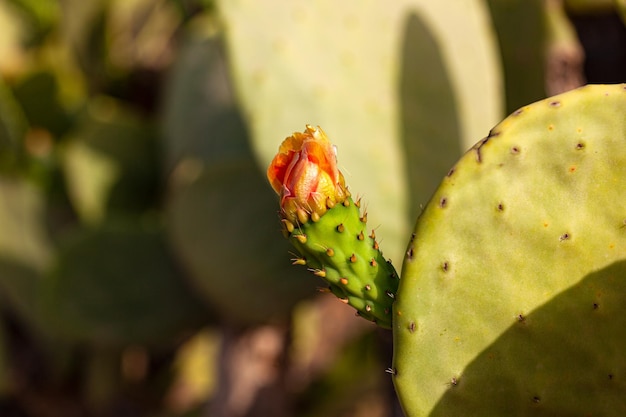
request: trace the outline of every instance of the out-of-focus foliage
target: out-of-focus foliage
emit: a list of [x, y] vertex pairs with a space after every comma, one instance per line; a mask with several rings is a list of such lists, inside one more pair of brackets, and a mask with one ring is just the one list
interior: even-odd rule
[[[290, 415], [387, 415], [390, 406], [384, 370], [391, 357], [379, 349], [372, 328], [348, 322], [353, 332], [342, 331], [339, 315], [303, 320], [292, 312], [322, 284], [290, 264], [287, 244], [279, 232], [276, 200], [262, 174], [282, 138], [308, 123], [321, 125], [339, 146], [339, 159], [353, 193], [363, 195], [386, 255], [399, 261], [414, 217], [452, 161], [512, 108], [545, 95], [552, 34], [567, 32], [565, 44], [580, 48], [562, 3], [557, 4], [563, 20], [554, 27], [546, 17], [546, 2], [490, 0], [463, 2], [404, 0], [393, 5], [365, 2], [358, 7], [330, 1], [158, 0], [0, 0], [0, 371], [0, 416], [198, 416], [225, 383], [216, 378], [224, 329], [246, 329], [261, 325], [294, 326], [293, 335], [316, 333], [325, 343], [303, 344], [279, 365]], [[356, 409], [352, 398], [377, 398], [380, 404]], [[292, 369], [300, 369], [300, 386], [289, 386]], [[565, 1], [567, 7], [578, 10], [583, 2]], [[337, 346], [335, 355], [322, 345]]]
[[[161, 397], [167, 390], [172, 359], [168, 359], [193, 333], [215, 322], [213, 308], [194, 293], [184, 269], [169, 245], [162, 207], [167, 183], [162, 167], [161, 94], [176, 46], [184, 36], [187, 21], [204, 10], [205, 4], [179, 4], [167, 1], [68, 1], [64, 2], [15, 0], [0, 3], [0, 21], [8, 23], [0, 36], [0, 225], [0, 294], [3, 330], [0, 366], [0, 414], [23, 413], [34, 416], [47, 414], [31, 408], [39, 401], [52, 413], [87, 415], [114, 413], [114, 404], [138, 408], [137, 415], [164, 407]], [[134, 377], [122, 367], [128, 346], [144, 346], [145, 356], [131, 361], [145, 365]], [[142, 393], [153, 399], [132, 405], [131, 398]], [[133, 377], [142, 384], [127, 386]]]

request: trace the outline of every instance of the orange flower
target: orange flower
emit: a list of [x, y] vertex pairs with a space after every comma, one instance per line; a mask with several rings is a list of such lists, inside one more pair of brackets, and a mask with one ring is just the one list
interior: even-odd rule
[[281, 208], [284, 216], [287, 220], [305, 222], [311, 217], [315, 220], [335, 204], [343, 202], [349, 194], [346, 188], [343, 176], [337, 167], [336, 154], [335, 149], [320, 127], [316, 128], [307, 125], [304, 133], [297, 132], [284, 140], [269, 167], [267, 173], [268, 178], [273, 188], [281, 198]]

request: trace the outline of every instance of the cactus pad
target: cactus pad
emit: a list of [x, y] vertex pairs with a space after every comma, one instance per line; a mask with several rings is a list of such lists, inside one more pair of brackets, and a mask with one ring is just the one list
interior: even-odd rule
[[[242, 108], [247, 117], [256, 155], [268, 164], [275, 155], [277, 132], [291, 132], [306, 122], [324, 127], [342, 153], [341, 167], [351, 188], [359, 191], [375, 209], [369, 219], [379, 227], [376, 232], [385, 242], [385, 254], [397, 264], [401, 261], [407, 233], [416, 215], [411, 204], [424, 204], [437, 184], [421, 178], [419, 184], [408, 184], [405, 142], [414, 140], [417, 127], [430, 142], [441, 143], [440, 127], [433, 129], [432, 117], [441, 117], [433, 108], [445, 111], [460, 128], [462, 144], [453, 143], [451, 150], [454, 154], [467, 150], [477, 137], [502, 118], [501, 105], [501, 75], [487, 9], [482, 0], [454, 1], [404, 0], [386, 3], [367, 1], [357, 7], [352, 4], [326, 0], [316, 0], [303, 3], [286, 0], [271, 0], [263, 2], [216, 0], [225, 30], [230, 68]], [[451, 96], [441, 96], [442, 89], [431, 90], [422, 85], [408, 81], [409, 77], [432, 80], [436, 74], [435, 84], [451, 92]], [[425, 182], [427, 194], [416, 195], [409, 203], [407, 193]], [[424, 36], [412, 36], [416, 25]], [[439, 174], [427, 173], [441, 178], [446, 168]], [[439, 54], [434, 54], [434, 44], [439, 48]], [[423, 120], [432, 120], [427, 127]]]
[[290, 240], [304, 257], [294, 259], [294, 264], [306, 265], [316, 275], [324, 279], [329, 285], [329, 290], [341, 300], [355, 308], [360, 316], [375, 322], [382, 327], [390, 328], [392, 304], [395, 298], [399, 280], [394, 268], [382, 255], [373, 229], [369, 235], [367, 229], [367, 214], [360, 214], [359, 203], [348, 197], [343, 203], [337, 204], [315, 221], [310, 220], [296, 227], [287, 220], [284, 221]]
[[64, 240], [55, 264], [41, 286], [41, 310], [51, 336], [72, 342], [87, 343], [104, 347], [117, 347], [132, 344], [140, 344], [153, 347], [166, 346], [208, 321], [210, 314], [182, 280], [177, 266], [168, 251], [161, 231], [154, 227], [117, 221], [104, 223], [99, 229], [82, 230]]
[[622, 202], [626, 189], [626, 85], [591, 85], [520, 108], [492, 130], [488, 136], [467, 152], [449, 172], [418, 220], [407, 251], [393, 318], [394, 340], [393, 379], [403, 406], [408, 416], [477, 415], [481, 416], [572, 415], [626, 415], [625, 390], [626, 368], [623, 307], [626, 302], [626, 205]]

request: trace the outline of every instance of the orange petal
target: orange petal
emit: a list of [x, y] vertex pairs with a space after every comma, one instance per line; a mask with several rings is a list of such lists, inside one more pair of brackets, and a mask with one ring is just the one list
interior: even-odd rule
[[267, 172], [267, 176], [270, 183], [275, 192], [279, 194], [281, 193], [282, 187], [286, 173], [286, 172], [293, 157], [286, 153], [278, 153], [274, 158], [268, 168]]

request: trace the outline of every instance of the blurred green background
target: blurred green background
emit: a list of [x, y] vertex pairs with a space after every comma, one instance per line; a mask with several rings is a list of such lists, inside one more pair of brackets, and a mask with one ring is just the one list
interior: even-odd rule
[[525, 104], [585, 84], [626, 82], [626, 34], [623, 1], [514, 0], [354, 2], [268, 0], [0, 0], [0, 417], [149, 416], [402, 416], [385, 369], [391, 361], [390, 334], [359, 318], [348, 307], [316, 291], [321, 281], [290, 263], [289, 247], [280, 234], [276, 199], [263, 173], [282, 139], [307, 124], [321, 125], [339, 149], [339, 163], [353, 194], [362, 196], [382, 247], [399, 269], [413, 221], [455, 159], [508, 113]]

